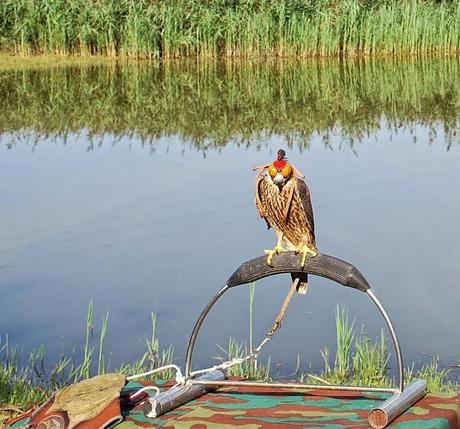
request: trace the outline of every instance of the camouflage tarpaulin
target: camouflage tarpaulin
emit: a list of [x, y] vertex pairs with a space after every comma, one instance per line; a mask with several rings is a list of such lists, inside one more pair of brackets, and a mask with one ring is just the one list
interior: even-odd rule
[[[172, 429], [204, 429], [211, 428], [268, 429], [293, 428], [342, 429], [346, 428], [361, 429], [371, 428], [367, 421], [369, 411], [391, 395], [380, 393], [363, 393], [332, 391], [314, 391], [306, 392], [278, 389], [264, 389], [244, 387], [221, 389], [217, 392], [208, 394], [158, 418], [152, 419], [144, 417], [142, 405], [130, 410], [124, 410], [124, 421], [117, 425], [117, 429], [159, 428]], [[395, 429], [460, 429], [460, 395], [428, 395], [388, 426]], [[7, 429], [16, 429], [25, 423], [23, 419]], [[139, 387], [139, 384], [130, 382], [126, 388], [131, 390]]]
[[[333, 391], [295, 392], [291, 390], [237, 387], [221, 389], [217, 392], [208, 394], [158, 418], [150, 419], [145, 417], [141, 406], [131, 411], [116, 429], [163, 428], [187, 429], [226, 428], [254, 429], [289, 428], [308, 428], [337, 429], [350, 428], [359, 429], [370, 428], [367, 419], [370, 410], [388, 398], [391, 394], [363, 393]], [[393, 422], [389, 427], [400, 429], [460, 429], [460, 396], [428, 395]]]

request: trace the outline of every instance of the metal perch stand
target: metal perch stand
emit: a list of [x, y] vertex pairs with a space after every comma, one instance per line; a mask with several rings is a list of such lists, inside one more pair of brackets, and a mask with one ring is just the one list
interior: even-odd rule
[[[224, 386], [234, 386], [271, 387], [301, 389], [313, 389], [379, 392], [389, 392], [394, 394], [379, 406], [370, 411], [369, 422], [373, 428], [379, 429], [383, 428], [426, 394], [426, 382], [422, 380], [416, 380], [408, 386], [404, 387], [403, 361], [400, 346], [392, 323], [383, 306], [371, 290], [370, 285], [358, 269], [349, 263], [328, 255], [319, 254], [315, 257], [308, 258], [305, 266], [301, 268], [301, 256], [291, 251], [274, 256], [273, 265], [269, 266], [266, 261], [266, 256], [262, 256], [243, 263], [231, 276], [224, 287], [214, 295], [202, 312], [197, 320], [189, 340], [185, 361], [185, 378], [190, 385], [196, 385], [213, 387]], [[397, 388], [387, 388], [363, 386], [320, 385], [300, 383], [272, 383], [230, 380], [208, 380], [201, 377], [196, 380], [191, 372], [193, 350], [201, 327], [211, 309], [220, 298], [229, 290], [237, 286], [250, 283], [260, 279], [282, 273], [306, 273], [327, 278], [340, 284], [366, 293], [377, 307], [385, 322], [393, 342], [397, 364]]]

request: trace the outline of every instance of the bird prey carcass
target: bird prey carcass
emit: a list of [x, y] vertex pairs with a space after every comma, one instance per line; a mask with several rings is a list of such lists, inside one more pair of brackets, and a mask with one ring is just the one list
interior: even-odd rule
[[[268, 229], [273, 228], [277, 235], [278, 241], [274, 249], [266, 250], [268, 264], [271, 265], [273, 256], [281, 252], [294, 251], [303, 255], [301, 264], [303, 268], [308, 256], [316, 256], [318, 252], [315, 242], [314, 219], [309, 189], [304, 181], [304, 176], [291, 164], [287, 161], [285, 151], [281, 149], [277, 152], [277, 158], [273, 163], [258, 167], [253, 167], [254, 172], [259, 170], [255, 182], [255, 203], [260, 215], [266, 222]], [[304, 295], [307, 291], [308, 283], [308, 277], [306, 273], [292, 275], [294, 280], [299, 276], [298, 292]]]

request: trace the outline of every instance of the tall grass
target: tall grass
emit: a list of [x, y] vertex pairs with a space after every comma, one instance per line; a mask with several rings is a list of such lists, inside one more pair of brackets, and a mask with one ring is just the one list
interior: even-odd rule
[[[63, 347], [55, 365], [49, 369], [45, 362], [45, 346], [41, 345], [36, 351], [32, 351], [25, 360], [22, 348], [11, 345], [7, 334], [4, 341], [0, 336], [0, 429], [3, 421], [40, 404], [54, 391], [66, 385], [111, 371], [121, 372], [127, 375], [139, 374], [172, 363], [174, 359], [174, 350], [172, 346], [162, 350], [156, 334], [156, 314], [151, 315], [151, 338], [145, 340], [146, 344], [146, 351], [136, 362], [122, 363], [119, 368], [111, 368], [109, 360], [104, 351], [104, 344], [108, 330], [109, 313], [104, 315], [98, 335], [95, 334], [96, 329], [94, 325], [94, 305], [92, 299], [88, 306], [84, 344], [80, 350], [75, 346], [70, 356], [65, 354]], [[173, 377], [170, 369], [158, 374], [165, 379]]]
[[[108, 328], [108, 313], [103, 317], [99, 335], [95, 336], [95, 328], [93, 322], [93, 304], [91, 300], [88, 309], [85, 338], [80, 359], [75, 346], [71, 356], [65, 356], [63, 349], [57, 362], [51, 370], [47, 370], [45, 363], [45, 348], [41, 345], [37, 351], [32, 351], [25, 361], [22, 349], [11, 345], [7, 334], [4, 340], [0, 339], [0, 429], [4, 421], [44, 402], [51, 393], [62, 386], [109, 371], [116, 371], [129, 375], [142, 373], [174, 362], [174, 351], [172, 346], [162, 350], [156, 332], [156, 314], [151, 315], [151, 338], [146, 339], [146, 352], [134, 363], [122, 363], [119, 368], [110, 368], [110, 363], [105, 359], [104, 344]], [[395, 384], [388, 371], [388, 362], [389, 356], [383, 331], [378, 341], [372, 342], [362, 329], [357, 335], [354, 322], [350, 320], [345, 307], [338, 307], [336, 314], [336, 332], [337, 336], [336, 353], [331, 365], [330, 351], [326, 347], [322, 352], [324, 360], [324, 370], [320, 375], [298, 372], [298, 378], [302, 381], [322, 382], [328, 384], [388, 386]], [[416, 371], [413, 365], [404, 370], [407, 383], [418, 377], [427, 380], [429, 392], [437, 393], [460, 393], [460, 384], [449, 379], [450, 369], [440, 368], [438, 360], [434, 359]], [[220, 348], [224, 355], [216, 359], [220, 361], [246, 356], [253, 348], [254, 284], [250, 289], [249, 317], [250, 321], [250, 346], [233, 338], [229, 340], [227, 348]], [[270, 357], [265, 363], [256, 365], [250, 360], [229, 368], [228, 375], [268, 381], [276, 376], [271, 373]], [[170, 378], [174, 375], [168, 370], [158, 375], [163, 378]], [[96, 348], [98, 357], [95, 362]]]
[[365, 333], [363, 327], [357, 336], [354, 321], [350, 321], [347, 310], [342, 306], [338, 306], [336, 312], [336, 351], [332, 366], [331, 361], [330, 352], [328, 348], [324, 348], [321, 352], [324, 362], [324, 370], [321, 377], [331, 383], [336, 384], [340, 384], [384, 386], [388, 386], [393, 383], [388, 374], [388, 366], [389, 354], [387, 350], [385, 337], [383, 329], [380, 334], [380, 338], [373, 342]]
[[[350, 322], [347, 310], [342, 306], [338, 306], [336, 312], [336, 353], [331, 366], [331, 358], [329, 349], [325, 348], [321, 351], [324, 362], [324, 369], [319, 379], [326, 383], [365, 386], [380, 386], [385, 387], [394, 386], [394, 380], [389, 371], [389, 361], [390, 355], [387, 348], [383, 329], [376, 341], [372, 341], [362, 327], [358, 336], [355, 329], [354, 320]], [[415, 379], [420, 378], [427, 381], [428, 391], [434, 393], [460, 393], [460, 383], [450, 380], [451, 370], [446, 368], [440, 368], [438, 358], [434, 358], [415, 371], [414, 364], [404, 369], [404, 375], [407, 385]], [[307, 379], [310, 375], [305, 373], [302, 378]], [[317, 380], [319, 377], [310, 377]]]
[[98, 55], [155, 58], [174, 58], [188, 56], [213, 57], [265, 57], [272, 56], [319, 57], [358, 55], [434, 53], [458, 52], [460, 41], [460, 0], [434, 0], [309, 0], [210, 0], [206, 2], [195, 0], [168, 0], [160, 2], [149, 0], [3, 0], [0, 5], [0, 49], [18, 54]]
[[[254, 344], [254, 308], [256, 284], [252, 283], [249, 289], [249, 333], [248, 331], [249, 344], [242, 342], [238, 342], [235, 338], [231, 337], [228, 342], [227, 348], [225, 348], [218, 346], [225, 356], [219, 356], [217, 359], [221, 361], [229, 361], [233, 359], [243, 358], [252, 353], [253, 351], [259, 344]], [[244, 377], [256, 380], [267, 381], [271, 378], [270, 371], [270, 357], [265, 364], [259, 364], [257, 357], [252, 359], [246, 360], [241, 364], [234, 365], [228, 368], [227, 373], [229, 376]]]
[[[63, 142], [70, 133], [87, 133], [91, 150], [107, 139], [106, 132], [116, 137], [136, 136], [154, 151], [154, 143], [159, 137], [173, 135], [200, 149], [224, 145], [231, 140], [245, 145], [273, 134], [282, 136], [288, 146], [297, 145], [301, 148], [308, 148], [312, 136], [319, 134], [326, 145], [331, 145], [331, 136], [340, 132], [342, 144], [352, 146], [383, 126], [389, 127], [389, 135], [403, 129], [414, 129], [421, 124], [432, 130], [432, 140], [443, 141], [447, 147], [458, 141], [460, 110], [460, 62], [458, 58], [422, 60], [366, 60], [303, 62], [249, 62], [229, 61], [225, 63], [188, 61], [158, 65], [126, 65], [120, 64], [30, 69], [5, 68], [0, 74], [0, 142], [9, 146], [22, 138], [29, 142], [56, 136]], [[17, 132], [17, 139], [2, 135]]]

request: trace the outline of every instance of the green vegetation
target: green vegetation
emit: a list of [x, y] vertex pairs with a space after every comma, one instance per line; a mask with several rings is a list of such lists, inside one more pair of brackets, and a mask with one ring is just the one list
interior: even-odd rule
[[[330, 363], [330, 351], [326, 348], [321, 351], [324, 362], [324, 370], [320, 377], [324, 382], [334, 384], [386, 386], [394, 386], [394, 381], [390, 376], [388, 370], [389, 353], [387, 349], [385, 336], [383, 329], [378, 339], [373, 342], [365, 333], [363, 328], [356, 335], [355, 322], [350, 320], [344, 307], [338, 306], [336, 313], [336, 351], [332, 367]], [[449, 380], [451, 369], [440, 369], [438, 359], [434, 357], [431, 362], [424, 365], [419, 370], [414, 370], [414, 365], [404, 369], [404, 376], [407, 384], [418, 378], [426, 380], [429, 392], [444, 393], [460, 393], [460, 384]], [[309, 374], [302, 374], [302, 378], [308, 378]]]
[[[47, 371], [44, 359], [45, 348], [42, 344], [37, 351], [32, 352], [26, 362], [22, 362], [23, 352], [17, 347], [11, 347], [7, 335], [4, 344], [0, 343], [0, 429], [2, 422], [43, 402], [55, 390], [65, 385], [111, 371], [117, 371], [130, 375], [142, 373], [174, 362], [174, 351], [172, 346], [162, 351], [156, 333], [156, 316], [152, 313], [152, 337], [146, 340], [147, 351], [135, 363], [124, 363], [118, 369], [111, 368], [104, 352], [104, 342], [108, 327], [108, 313], [103, 318], [99, 335], [95, 335], [93, 315], [93, 304], [91, 300], [88, 310], [85, 339], [80, 358], [75, 347], [72, 356], [66, 357], [62, 351], [57, 363], [51, 371]], [[378, 341], [373, 344], [363, 330], [356, 336], [354, 321], [350, 322], [346, 310], [342, 307], [337, 307], [336, 322], [337, 344], [335, 357], [331, 367], [329, 349], [322, 350], [325, 365], [322, 373], [318, 376], [297, 370], [296, 379], [315, 383], [361, 385], [390, 386], [394, 383], [389, 374], [388, 362], [389, 356], [383, 331]], [[429, 391], [439, 393], [460, 393], [460, 384], [449, 380], [450, 369], [439, 369], [437, 359], [417, 370], [412, 367], [406, 369], [406, 379], [409, 384], [414, 378], [422, 378], [427, 381]], [[255, 363], [253, 359], [229, 368], [228, 374], [236, 376], [268, 381], [274, 377], [270, 372], [270, 358], [266, 363]], [[230, 338], [227, 349], [221, 348], [224, 356], [216, 358], [218, 362], [246, 356], [253, 347]], [[252, 345], [254, 284], [250, 290], [250, 323], [249, 338]], [[170, 369], [158, 374], [158, 378], [170, 378], [174, 376]]]
[[[152, 329], [151, 339], [146, 339], [146, 351], [135, 363], [122, 363], [120, 367], [116, 369], [110, 367], [110, 359], [104, 354], [104, 344], [108, 327], [108, 312], [103, 318], [99, 334], [95, 336], [95, 330], [93, 316], [93, 302], [90, 301], [88, 308], [84, 346], [80, 350], [74, 347], [71, 356], [66, 356], [63, 349], [55, 366], [49, 369], [45, 363], [45, 348], [42, 344], [37, 351], [32, 351], [26, 360], [20, 347], [10, 345], [8, 335], [2, 345], [0, 337], [0, 429], [4, 421], [42, 403], [56, 390], [66, 385], [101, 374], [111, 371], [118, 371], [128, 375], [139, 374], [171, 363], [174, 358], [174, 350], [171, 345], [166, 349], [161, 349], [156, 333], [156, 314], [151, 315]], [[158, 375], [165, 378], [171, 378], [174, 373], [170, 370], [166, 370]]]
[[[319, 374], [312, 374], [301, 370], [298, 361], [295, 378], [300, 381], [316, 384], [336, 384], [362, 386], [391, 387], [395, 386], [395, 382], [389, 372], [389, 362], [390, 354], [387, 349], [386, 338], [382, 329], [379, 339], [373, 342], [365, 332], [363, 326], [357, 335], [354, 321], [350, 321], [345, 307], [338, 306], [336, 312], [336, 340], [335, 355], [331, 362], [331, 355], [328, 347], [320, 351], [324, 362], [324, 370]], [[460, 383], [450, 380], [452, 369], [440, 368], [438, 358], [433, 358], [430, 362], [415, 371], [414, 364], [404, 369], [404, 376], [406, 384], [410, 384], [414, 380], [420, 378], [426, 380], [429, 392], [449, 394], [460, 393]], [[253, 360], [246, 361], [229, 369], [229, 375], [267, 381], [274, 377], [270, 372], [270, 358], [267, 363], [255, 365]], [[245, 357], [252, 348], [231, 338], [223, 360]], [[250, 309], [250, 321], [252, 320], [252, 303]], [[251, 302], [253, 302], [253, 294], [251, 290]]]
[[273, 57], [317, 57], [357, 55], [434, 53], [458, 52], [460, 45], [460, 0], [278, 0], [210, 0], [205, 2], [193, 0], [170, 0], [158, 2], [151, 0], [3, 0], [0, 5], [0, 50], [23, 55], [39, 54], [120, 56], [152, 59], [190, 56], [209, 57]]
[[[253, 349], [257, 347], [254, 343], [254, 304], [256, 285], [257, 284], [253, 283], [250, 285], [249, 300], [249, 330], [248, 334], [249, 340], [249, 344], [239, 342], [233, 337], [230, 338], [226, 349], [220, 346], [218, 346], [224, 355], [217, 358], [220, 361], [227, 361], [244, 357], [250, 354]], [[270, 369], [270, 357], [266, 364], [260, 364], [259, 361], [254, 359], [246, 360], [242, 363], [228, 368], [226, 373], [230, 376], [243, 377], [247, 377], [251, 379], [267, 381], [271, 378]]]
[[303, 62], [182, 62], [151, 65], [146, 64], [132, 65], [113, 62], [106, 65], [93, 65], [22, 69], [4, 67], [0, 74], [0, 143], [9, 147], [21, 141], [38, 143], [41, 137], [65, 143], [70, 133], [84, 133], [90, 150], [105, 142], [108, 133], [117, 138], [137, 137], [154, 151], [157, 138], [174, 135], [202, 150], [212, 146], [220, 146], [232, 141], [245, 145], [258, 144], [265, 137], [275, 134], [283, 136], [288, 146], [308, 147], [312, 136], [319, 134], [325, 145], [331, 145], [331, 136], [340, 134], [341, 144], [353, 146], [370, 133], [388, 125], [391, 134], [403, 129], [415, 129], [421, 123], [431, 130], [431, 140], [445, 142], [447, 149], [458, 140], [460, 109], [460, 62], [458, 58], [432, 59], [370, 60]]

